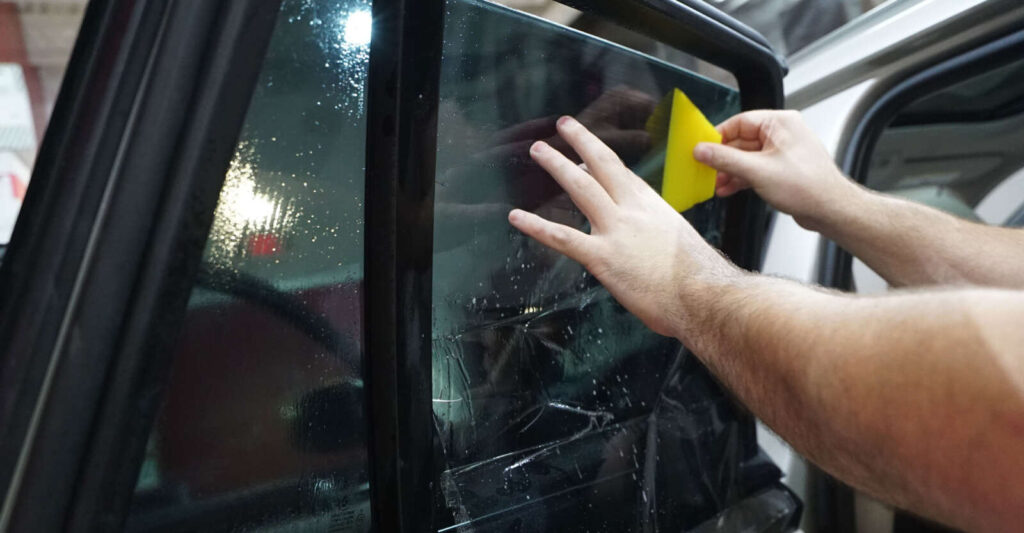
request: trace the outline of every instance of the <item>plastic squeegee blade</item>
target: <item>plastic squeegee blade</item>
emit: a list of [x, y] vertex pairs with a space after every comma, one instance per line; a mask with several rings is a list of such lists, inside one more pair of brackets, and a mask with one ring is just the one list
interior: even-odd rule
[[714, 196], [716, 177], [716, 170], [697, 161], [693, 155], [693, 150], [699, 142], [721, 143], [721, 136], [715, 128], [683, 92], [677, 88], [673, 91], [667, 139], [661, 191], [661, 196], [678, 212], [682, 212], [697, 204], [710, 199]]

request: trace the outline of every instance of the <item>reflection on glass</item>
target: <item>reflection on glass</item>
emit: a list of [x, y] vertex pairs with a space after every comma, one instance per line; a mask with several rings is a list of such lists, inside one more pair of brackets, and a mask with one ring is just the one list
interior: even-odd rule
[[[654, 335], [621, 307], [579, 265], [523, 237], [510, 227], [505, 216], [514, 205], [586, 231], [586, 221], [552, 179], [530, 160], [527, 149], [535, 139], [546, 139], [562, 149], [553, 122], [562, 114], [574, 114], [656, 187], [663, 152], [652, 146], [645, 126], [658, 101], [678, 86], [716, 123], [739, 110], [738, 93], [718, 84], [626, 49], [477, 0], [450, 0], [444, 33], [435, 196], [433, 292], [433, 406], [443, 461], [440, 496], [450, 512], [439, 530], [514, 531], [687, 531], [713, 524], [725, 531], [782, 531], [796, 514], [796, 501], [777, 485], [779, 472], [759, 456], [750, 426], [698, 362], [674, 340]], [[721, 207], [713, 200], [685, 214], [708, 240], [717, 241], [721, 224]]]
[[198, 278], [175, 352], [171, 378], [150, 439], [127, 526], [132, 531], [232, 530], [361, 532], [369, 530], [368, 476], [361, 362], [365, 118], [364, 109], [370, 25], [368, 0], [285, 0], [234, 157], [225, 179]]
[[349, 45], [356, 46], [364, 46], [370, 44], [372, 33], [372, 17], [369, 10], [357, 10], [349, 13], [344, 19], [344, 39]]

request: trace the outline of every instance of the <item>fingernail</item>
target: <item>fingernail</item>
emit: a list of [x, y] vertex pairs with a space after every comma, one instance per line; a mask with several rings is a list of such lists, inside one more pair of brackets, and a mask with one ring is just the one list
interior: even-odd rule
[[531, 153], [539, 154], [549, 147], [544, 141], [537, 141], [532, 144], [530, 149]]
[[694, 150], [694, 156], [698, 161], [706, 163], [710, 161], [712, 157], [712, 150], [707, 144], [701, 143], [696, 146]]
[[561, 116], [557, 122], [558, 126], [565, 126], [571, 124], [576, 121], [570, 116]]
[[518, 209], [514, 209], [509, 213], [508, 218], [511, 223], [514, 223], [520, 220], [522, 215], [522, 211]]

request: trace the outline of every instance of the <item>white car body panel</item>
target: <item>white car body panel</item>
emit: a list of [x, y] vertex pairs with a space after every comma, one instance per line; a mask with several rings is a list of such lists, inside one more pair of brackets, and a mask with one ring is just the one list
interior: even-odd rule
[[[845, 151], [849, 136], [870, 106], [898, 82], [948, 56], [966, 44], [1019, 25], [1024, 18], [1024, 3], [995, 0], [891, 0], [790, 58], [790, 73], [784, 80], [788, 107], [799, 110], [831, 154], [838, 160]], [[773, 219], [762, 269], [764, 273], [807, 283], [816, 283], [819, 249], [823, 241], [819, 234], [802, 229], [789, 215], [776, 214]], [[757, 440], [784, 472], [786, 484], [808, 503], [808, 463], [785, 443], [759, 423]], [[1008, 201], [1007, 197], [1024, 198], [1024, 173], [1023, 169], [991, 192], [975, 210], [981, 219], [990, 223], [1002, 223], [1020, 207], [1020, 202]], [[855, 503], [858, 532], [891, 532], [893, 520], [892, 509], [861, 495]], [[877, 293], [889, 290], [885, 281], [860, 261], [854, 261], [853, 273], [858, 293]], [[814, 531], [813, 512], [805, 513], [803, 530]]]

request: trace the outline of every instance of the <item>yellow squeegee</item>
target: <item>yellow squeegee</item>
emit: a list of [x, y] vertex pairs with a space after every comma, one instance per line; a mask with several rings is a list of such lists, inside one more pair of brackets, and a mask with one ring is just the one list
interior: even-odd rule
[[693, 150], [699, 142], [721, 143], [721, 136], [714, 127], [682, 91], [676, 88], [662, 100], [646, 123], [646, 130], [651, 136], [654, 146], [665, 145], [665, 155], [660, 194], [676, 211], [681, 212], [714, 196], [716, 173], [714, 169], [697, 161], [693, 156]]

